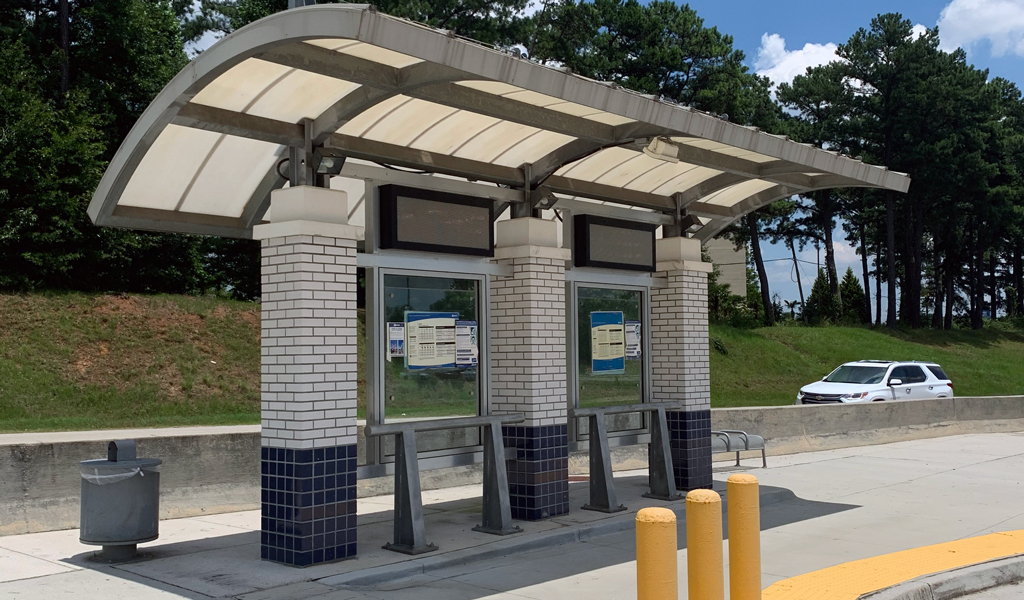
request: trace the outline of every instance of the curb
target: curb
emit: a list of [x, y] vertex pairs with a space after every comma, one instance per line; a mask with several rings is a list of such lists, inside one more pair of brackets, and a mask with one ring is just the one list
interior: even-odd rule
[[[480, 546], [452, 551], [447, 553], [325, 577], [317, 580], [321, 584], [342, 587], [365, 587], [430, 573], [449, 568], [530, 551], [573, 543], [585, 542], [598, 537], [632, 530], [635, 526], [635, 512], [620, 516], [607, 518], [598, 523], [569, 526], [525, 536], [516, 536]], [[771, 488], [760, 495], [760, 507], [797, 499], [791, 490], [780, 488]], [[678, 501], [669, 507], [676, 513], [678, 523], [685, 523], [685, 502]], [[727, 500], [722, 489], [724, 511]]]
[[976, 564], [918, 578], [881, 590], [860, 596], [864, 600], [950, 600], [992, 588], [1016, 583], [1024, 581], [1024, 554], [1012, 556]]

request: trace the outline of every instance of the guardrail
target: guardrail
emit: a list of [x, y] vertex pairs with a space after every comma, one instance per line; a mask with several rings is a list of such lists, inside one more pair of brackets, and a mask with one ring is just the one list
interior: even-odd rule
[[483, 427], [484, 440], [482, 524], [472, 530], [497, 535], [504, 535], [521, 532], [520, 528], [512, 524], [505, 450], [501, 425], [524, 422], [525, 416], [521, 414], [456, 418], [386, 424], [366, 425], [365, 432], [366, 437], [396, 436], [395, 501], [393, 542], [384, 545], [385, 549], [412, 555], [420, 554], [437, 550], [437, 546], [426, 542], [415, 433], [472, 427]]
[[626, 510], [625, 506], [618, 504], [613, 478], [605, 415], [641, 412], [648, 412], [652, 415], [650, 452], [649, 456], [650, 490], [645, 497], [663, 500], [677, 500], [683, 498], [678, 493], [675, 485], [666, 410], [682, 408], [681, 402], [624, 405], [592, 408], [569, 409], [570, 418], [589, 418], [590, 502], [583, 509], [611, 513]]

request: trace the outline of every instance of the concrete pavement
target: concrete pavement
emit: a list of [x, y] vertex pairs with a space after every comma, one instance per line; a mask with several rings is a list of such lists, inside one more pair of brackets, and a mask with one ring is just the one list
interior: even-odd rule
[[[241, 598], [247, 600], [285, 598], [339, 600], [375, 598], [469, 600], [498, 598], [547, 600], [567, 595], [591, 594], [606, 599], [635, 597], [635, 547], [630, 515], [608, 516], [577, 510], [587, 485], [573, 484], [573, 511], [566, 520], [523, 524], [529, 536], [553, 538], [561, 530], [564, 539], [582, 540], [553, 546], [539, 540], [531, 550], [512, 536], [495, 541], [483, 560], [471, 561], [475, 552], [428, 555], [418, 573], [390, 579], [385, 572], [407, 558], [375, 549], [387, 538], [390, 525], [390, 497], [360, 499], [360, 559], [298, 570], [258, 560], [258, 512], [246, 512], [163, 521], [160, 540], [144, 547], [154, 558], [121, 566], [101, 566], [89, 561], [90, 548], [77, 543], [77, 530], [0, 537], [0, 598]], [[996, 433], [917, 440], [884, 445], [799, 454], [769, 459], [770, 469], [751, 469], [766, 489], [791, 490], [797, 497], [779, 492], [762, 511], [762, 585], [852, 560], [998, 531], [1024, 529], [1024, 491], [1019, 473], [1024, 473], [1024, 433]], [[426, 492], [428, 539], [446, 548], [457, 548], [468, 526], [478, 518], [478, 486]], [[616, 476], [622, 499], [634, 509], [645, 478], [635, 472]], [[679, 558], [680, 598], [686, 598], [685, 528], [681, 521]], [[374, 566], [379, 577], [363, 582], [353, 577]], [[716, 468], [716, 479], [723, 481], [734, 469]], [[521, 547], [503, 552], [501, 544], [517, 544]], [[568, 538], [565, 531], [591, 531]]]

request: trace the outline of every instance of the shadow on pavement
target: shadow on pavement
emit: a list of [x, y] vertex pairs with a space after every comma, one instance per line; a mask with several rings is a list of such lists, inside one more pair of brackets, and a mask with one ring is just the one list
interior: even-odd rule
[[[87, 560], [94, 552], [80, 553], [63, 561], [190, 598], [231, 598], [279, 587], [283, 598], [291, 597], [287, 586], [312, 581], [350, 578], [369, 568], [378, 573], [377, 583], [356, 586], [335, 581], [335, 589], [349, 590], [354, 597], [386, 592], [389, 600], [432, 588], [449, 600], [471, 600], [635, 561], [635, 534], [632, 524], [636, 510], [645, 506], [671, 507], [678, 515], [678, 548], [685, 549], [685, 501], [663, 502], [640, 498], [647, 485], [647, 476], [615, 477], [620, 500], [632, 510], [612, 515], [579, 510], [590, 490], [586, 482], [570, 484], [570, 514], [544, 522], [521, 522], [527, 534], [505, 537], [480, 536], [469, 529], [479, 521], [479, 497], [425, 505], [428, 540], [437, 542], [442, 551], [415, 558], [381, 550], [379, 546], [390, 538], [392, 511], [385, 511], [359, 517], [359, 559], [299, 569], [259, 560], [259, 532], [255, 531], [166, 543], [140, 549], [145, 559], [111, 567]], [[850, 510], [858, 506], [800, 499], [787, 489], [762, 485], [762, 531]], [[566, 542], [571, 531], [578, 530], [581, 541]], [[501, 551], [501, 544], [521, 542], [521, 547]], [[725, 481], [715, 481], [715, 489], [724, 495]], [[165, 522], [168, 530], [174, 522]]]

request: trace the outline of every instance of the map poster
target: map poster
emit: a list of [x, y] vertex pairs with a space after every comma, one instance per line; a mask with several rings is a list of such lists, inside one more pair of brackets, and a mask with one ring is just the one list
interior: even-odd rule
[[394, 358], [398, 358], [405, 357], [405, 322], [387, 322], [388, 336], [388, 349], [387, 360], [390, 361]]
[[479, 353], [477, 338], [478, 326], [477, 321], [460, 320], [456, 322], [456, 365], [460, 367], [473, 367], [478, 365]]
[[625, 323], [625, 355], [626, 359], [639, 359], [641, 355], [641, 343], [642, 339], [641, 330], [641, 321], [627, 320]]
[[596, 375], [610, 374], [623, 374], [625, 370], [625, 342], [623, 313], [619, 311], [595, 311], [590, 313], [591, 325], [592, 373]]
[[458, 312], [422, 312], [406, 311], [405, 316], [405, 339], [406, 367], [411, 370], [446, 368], [454, 368], [456, 364], [456, 322], [459, 316]]

